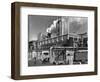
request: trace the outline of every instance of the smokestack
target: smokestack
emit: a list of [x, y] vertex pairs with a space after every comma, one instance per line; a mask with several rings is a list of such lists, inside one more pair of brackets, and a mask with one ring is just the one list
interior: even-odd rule
[[47, 28], [46, 32], [49, 33], [54, 33], [56, 30], [56, 25], [58, 21], [59, 20], [54, 20], [52, 25], [51, 23], [51, 26]]

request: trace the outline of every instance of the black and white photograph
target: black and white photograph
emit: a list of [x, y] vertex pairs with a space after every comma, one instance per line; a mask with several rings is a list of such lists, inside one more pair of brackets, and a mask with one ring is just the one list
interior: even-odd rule
[[28, 59], [28, 65], [29, 67], [36, 66], [42, 66], [65, 65], [77, 65], [88, 64], [88, 19], [87, 17], [73, 16], [58, 16], [40, 15], [28, 15]]
[[97, 30], [98, 32], [97, 25], [97, 7], [91, 6], [72, 5], [54, 4], [33, 3], [21, 2], [16, 2], [12, 3], [12, 23], [11, 32], [12, 40], [11, 45], [12, 43], [11, 66], [11, 75], [13, 79], [31, 79], [46, 78], [63, 77], [76, 76], [93, 75], [97, 75], [97, 69], [98, 65], [97, 61], [98, 57], [97, 52], [98, 48], [97, 47]]

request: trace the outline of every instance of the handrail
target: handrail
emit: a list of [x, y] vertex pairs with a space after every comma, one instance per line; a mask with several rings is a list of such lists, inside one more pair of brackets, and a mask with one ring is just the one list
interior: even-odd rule
[[[50, 42], [51, 43], [58, 42], [60, 40], [64, 40], [64, 36], [66, 37], [66, 40], [68, 35], [67, 33], [66, 35], [62, 35], [55, 37], [46, 39], [41, 41], [37, 41], [37, 43], [38, 43], [42, 42], [40, 43], [45, 42], [43, 43], [48, 44]], [[54, 40], [54, 41], [53, 42], [53, 40]], [[48, 41], [49, 41], [49, 42], [48, 43]]]

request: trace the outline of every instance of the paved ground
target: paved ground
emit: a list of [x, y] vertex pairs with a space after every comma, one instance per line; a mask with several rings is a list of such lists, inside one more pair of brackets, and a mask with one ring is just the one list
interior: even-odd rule
[[[30, 60], [28, 62], [28, 66], [47, 66], [54, 65], [56, 64], [51, 64], [48, 62], [47, 61], [43, 62], [40, 60], [36, 60], [35, 62], [35, 59]], [[73, 64], [74, 65], [82, 64], [83, 63], [81, 63], [78, 61], [74, 61]], [[68, 64], [63, 64], [64, 65], [70, 65]], [[84, 63], [83, 64], [87, 64], [87, 63], [88, 62]], [[63, 65], [61, 64], [59, 64], [59, 65]]]
[[47, 66], [45, 65], [49, 66], [47, 65], [53, 65], [51, 64], [50, 63], [46, 61], [47, 62], [43, 62], [40, 60], [36, 60], [35, 62], [35, 59], [31, 59], [33, 60], [29, 60], [28, 63], [29, 66]]

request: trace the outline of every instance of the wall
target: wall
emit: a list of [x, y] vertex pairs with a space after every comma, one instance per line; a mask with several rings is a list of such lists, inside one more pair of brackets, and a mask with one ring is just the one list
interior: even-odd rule
[[[11, 2], [16, 1], [14, 0], [0, 0], [0, 11], [1, 9], [0, 16], [0, 82], [15, 82], [15, 80], [10, 79], [10, 73], [11, 67], [10, 69], [11, 64], [11, 60], [10, 62], [11, 58]], [[77, 5], [83, 5], [94, 6], [98, 6], [98, 11], [99, 9], [98, 16], [99, 14], [98, 18], [98, 22], [100, 22], [100, 1], [98, 0], [37, 0], [39, 1], [35, 0], [15, 0], [18, 1], [32, 2], [45, 3], [49, 3], [47, 2], [51, 3], [60, 4]], [[95, 76], [96, 75], [92, 76], [87, 76], [71, 77], [58, 78], [46, 79], [30, 80], [28, 82], [33, 82], [33, 81], [38, 82], [42, 81], [43, 82], [49, 82], [56, 81], [60, 82], [60, 81], [64, 82], [68, 81], [66, 82], [81, 82], [79, 81], [83, 82], [87, 81], [87, 82], [91, 81], [100, 82], [100, 70], [99, 71], [99, 75]], [[98, 28], [98, 35], [100, 35], [100, 28]], [[98, 49], [100, 48], [100, 43], [98, 43]], [[23, 80], [23, 82], [27, 82], [28, 81], [27, 80]], [[98, 42], [100, 41], [100, 38], [98, 38]], [[100, 58], [100, 55], [99, 54], [98, 59]], [[100, 68], [100, 63], [98, 67], [99, 67], [99, 70]], [[100, 54], [100, 52], [100, 51], [97, 53]], [[100, 60], [98, 61], [99, 63], [100, 61]], [[99, 24], [98, 27], [100, 26]]]

